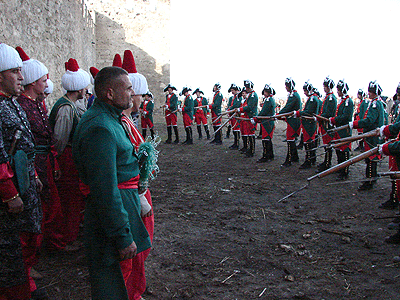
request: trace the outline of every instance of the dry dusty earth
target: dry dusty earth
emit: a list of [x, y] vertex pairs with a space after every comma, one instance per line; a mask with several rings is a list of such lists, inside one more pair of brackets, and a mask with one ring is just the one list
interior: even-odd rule
[[[207, 140], [197, 140], [197, 133], [194, 128], [195, 146], [159, 144], [159, 164], [161, 172], [156, 180], [151, 184], [156, 222], [153, 249], [147, 261], [147, 281], [151, 293], [143, 295], [147, 299], [366, 299], [400, 299], [399, 264], [393, 263], [393, 256], [400, 254], [399, 246], [386, 244], [383, 239], [392, 233], [386, 226], [397, 212], [378, 209], [377, 205], [389, 198], [390, 182], [387, 178], [379, 180], [373, 191], [357, 192], [358, 183], [325, 184], [335, 182], [334, 175], [312, 181], [309, 187], [282, 202], [277, 201], [306, 184], [306, 178], [316, 173], [314, 169], [300, 171], [297, 164], [281, 170], [280, 165], [284, 160], [286, 151], [284, 123], [279, 121], [274, 137], [275, 161], [259, 165], [255, 162], [261, 155], [261, 143], [258, 139], [255, 158], [245, 158], [237, 151], [228, 150], [233, 138], [225, 139], [222, 146], [209, 145]], [[49, 254], [44, 252], [36, 269], [45, 276], [38, 284], [46, 287], [52, 299], [91, 299], [83, 251], [72, 254]], [[365, 163], [361, 162], [351, 167], [349, 180], [358, 180], [363, 178]], [[165, 127], [160, 117], [156, 125], [161, 136], [165, 139]], [[388, 171], [387, 158], [378, 165], [378, 171]], [[300, 151], [301, 162], [304, 158], [304, 151]], [[180, 127], [181, 139], [184, 131]]]

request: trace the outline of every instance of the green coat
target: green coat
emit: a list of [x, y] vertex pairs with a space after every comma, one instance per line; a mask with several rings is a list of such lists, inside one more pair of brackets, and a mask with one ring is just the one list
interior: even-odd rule
[[144, 102], [141, 103], [140, 108], [141, 109], [147, 112], [147, 114], [143, 117], [150, 119], [153, 124], [153, 120], [154, 102], [152, 101], [148, 101], [146, 105], [145, 104]]
[[248, 114], [246, 115], [250, 118], [254, 117], [257, 113], [258, 101], [258, 95], [253, 91], [254, 92], [250, 93], [245, 103], [247, 103], [247, 105], [245, 105], [240, 109], [244, 112]]
[[[168, 106], [167, 110], [168, 109], [172, 112], [176, 111], [177, 110], [178, 106], [178, 98], [176, 94], [174, 93], [173, 93], [170, 100], [169, 99], [169, 106], [168, 104], [168, 99], [169, 95], [170, 94], [166, 95], [166, 100], [165, 104], [167, 104]], [[176, 112], [174, 113], [177, 114]]]
[[221, 92], [219, 91], [215, 93], [213, 99], [213, 103], [211, 105], [211, 111], [215, 113], [215, 115], [219, 116], [221, 113], [221, 107], [223, 99], [223, 96]]
[[[301, 112], [300, 110], [300, 116], [313, 116], [313, 115], [318, 113], [319, 106], [319, 102], [318, 98], [314, 95], [313, 95], [308, 98], [304, 108]], [[301, 121], [303, 128], [307, 133], [310, 137], [311, 136], [316, 132], [316, 125], [317, 125], [315, 120], [306, 119], [302, 119]]]
[[[286, 103], [284, 107], [280, 110], [278, 114], [289, 113], [287, 112], [297, 111], [301, 110], [302, 106], [300, 95], [298, 94], [296, 90], [293, 90], [289, 95]], [[286, 119], [287, 124], [295, 131], [295, 132], [299, 130], [301, 123], [300, 119], [291, 117]]]
[[185, 96], [184, 104], [182, 112], [185, 113], [193, 120], [194, 106], [193, 99], [189, 94], [186, 98]]
[[[274, 99], [273, 97], [269, 97], [264, 100], [262, 108], [258, 116], [273, 116], [275, 113], [276, 104]], [[275, 123], [274, 119], [260, 119], [263, 126], [266, 131], [270, 134], [274, 129]]]
[[[330, 93], [326, 95], [322, 104], [321, 111], [321, 116], [329, 119], [330, 118], [335, 116], [336, 112], [337, 104], [337, 100], [336, 96], [332, 93]], [[321, 122], [318, 124], [323, 127], [325, 131], [326, 131], [332, 128], [333, 127], [326, 122]], [[333, 136], [333, 135], [334, 134], [330, 135]]]
[[[205, 97], [201, 97], [201, 99], [200, 101], [197, 97], [193, 102], [194, 104], [194, 108], [200, 106], [208, 105], [208, 101]], [[207, 117], [208, 109], [207, 107], [203, 107], [202, 109], [204, 113], [205, 117], [206, 115]], [[196, 113], [197, 109], [196, 109], [194, 113]]]
[[[365, 118], [361, 114], [360, 117], [361, 119], [358, 121], [354, 121], [355, 128], [363, 128], [363, 132], [365, 133], [380, 127], [384, 124], [384, 109], [383, 104], [377, 97], [369, 102]], [[365, 139], [367, 144], [372, 148], [376, 147], [380, 140], [379, 136], [375, 136], [373, 137], [369, 137]]]
[[139, 253], [151, 247], [150, 238], [140, 216], [141, 207], [137, 189], [119, 189], [117, 185], [127, 181], [139, 174], [138, 161], [132, 145], [120, 121], [121, 111], [101, 101], [97, 100], [81, 119], [76, 129], [73, 141], [73, 156], [81, 181], [90, 187], [90, 193], [86, 199], [86, 206], [84, 219], [85, 225], [85, 245], [89, 267], [91, 285], [92, 289], [92, 299], [107, 299], [124, 300], [128, 298], [123, 277], [119, 264], [118, 250], [126, 248], [134, 241]]
[[[333, 123], [338, 127], [348, 124], [352, 119], [354, 108], [354, 104], [352, 100], [349, 96], [346, 96], [337, 108], [337, 113], [332, 123]], [[338, 131], [337, 132], [340, 138], [348, 137], [352, 135], [352, 131], [348, 128], [347, 129], [343, 129]]]

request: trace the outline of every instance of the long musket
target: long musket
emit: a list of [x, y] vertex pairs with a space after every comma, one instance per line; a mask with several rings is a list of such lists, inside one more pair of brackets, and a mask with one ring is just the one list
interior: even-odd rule
[[327, 130], [327, 132], [331, 133], [344, 129], [348, 129], [349, 127], [349, 125], [347, 124], [339, 127], [338, 127]]
[[326, 122], [329, 122], [329, 119], [316, 114], [312, 114], [318, 119]]
[[178, 112], [178, 110], [174, 110], [176, 111], [173, 111], [164, 117], [167, 117], [171, 115], [172, 114], [176, 114], [174, 113]]
[[207, 105], [203, 105], [201, 106], [197, 106], [193, 108], [196, 109], [205, 108], [209, 106]]
[[395, 177], [390, 179], [392, 180], [396, 180], [400, 179], [400, 171], [390, 171], [386, 172], [381, 172], [377, 173], [377, 176], [375, 177], [364, 179], [358, 180], [344, 181], [327, 183], [326, 185], [328, 186], [331, 185], [346, 184], [364, 182], [368, 182], [377, 180], [389, 176], [393, 176]]
[[352, 142], [366, 137], [370, 137], [377, 136], [380, 134], [380, 130], [377, 128], [366, 133], [354, 136], [347, 137], [330, 141], [330, 143], [337, 143], [348, 142]]
[[235, 112], [232, 116], [228, 118], [226, 122], [221, 125], [213, 134], [212, 136], [214, 137], [216, 133], [220, 131], [221, 129], [227, 125], [232, 118], [234, 118], [237, 112]]
[[222, 117], [223, 116], [230, 113], [235, 112], [235, 110], [230, 110], [232, 111], [228, 111], [222, 112], [214, 121], [213, 120], [211, 124], [213, 124], [219, 121]]
[[322, 172], [318, 173], [311, 177], [307, 178], [307, 181], [310, 181], [316, 178], [322, 178], [335, 172], [353, 164], [362, 160], [369, 157], [370, 156], [375, 154], [378, 153], [378, 147], [375, 147], [371, 149], [352, 158], [334, 166]]

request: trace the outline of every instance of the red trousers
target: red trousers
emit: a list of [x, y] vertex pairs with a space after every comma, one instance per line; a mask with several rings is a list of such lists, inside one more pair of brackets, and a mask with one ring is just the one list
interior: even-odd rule
[[205, 115], [203, 110], [201, 109], [197, 109], [197, 110], [194, 117], [195, 117], [195, 121], [197, 125], [202, 125], [200, 124], [207, 125], [207, 117]]
[[85, 207], [84, 197], [79, 188], [79, 181], [78, 172], [72, 158], [72, 148], [68, 145], [64, 150], [63, 154], [58, 157], [58, 161], [61, 172], [61, 177], [57, 182], [58, 191], [60, 199], [61, 207], [64, 218], [63, 224], [59, 224], [59, 226], [64, 226], [65, 232], [64, 241], [67, 245], [73, 242], [77, 239], [79, 232], [79, 226], [83, 219], [83, 211]]
[[141, 117], [141, 127], [144, 129], [150, 128], [149, 129], [153, 128], [154, 125], [153, 124], [150, 118]]
[[177, 124], [177, 117], [176, 113], [171, 113], [171, 111], [167, 110], [165, 112], [165, 118], [167, 126], [176, 126]]
[[[126, 287], [128, 292], [129, 300], [136, 300], [140, 299], [146, 288], [145, 268], [144, 263], [148, 256], [151, 249], [148, 249], [138, 254], [132, 259], [127, 260], [120, 262], [121, 268], [125, 282]], [[153, 241], [154, 225], [154, 213], [151, 217], [142, 218], [144, 224], [149, 234], [151, 241]], [[148, 189], [145, 196], [151, 207], [153, 207], [151, 199], [151, 195]]]
[[185, 128], [191, 126], [193, 122], [189, 115], [187, 113], [183, 113], [183, 123]]
[[36, 285], [33, 279], [30, 275], [31, 268], [38, 262], [38, 254], [41, 242], [41, 235], [37, 233], [21, 232], [20, 237], [22, 249], [22, 253], [24, 264], [29, 280], [30, 292], [37, 290]]

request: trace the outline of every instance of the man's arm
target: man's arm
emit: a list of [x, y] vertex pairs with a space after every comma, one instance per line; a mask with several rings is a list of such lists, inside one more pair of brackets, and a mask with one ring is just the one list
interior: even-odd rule
[[56, 117], [54, 129], [54, 137], [55, 141], [56, 141], [54, 145], [59, 155], [62, 154], [65, 148], [69, 141], [70, 135], [73, 125], [73, 121], [74, 113], [73, 108], [69, 105], [63, 105], [59, 110]]

